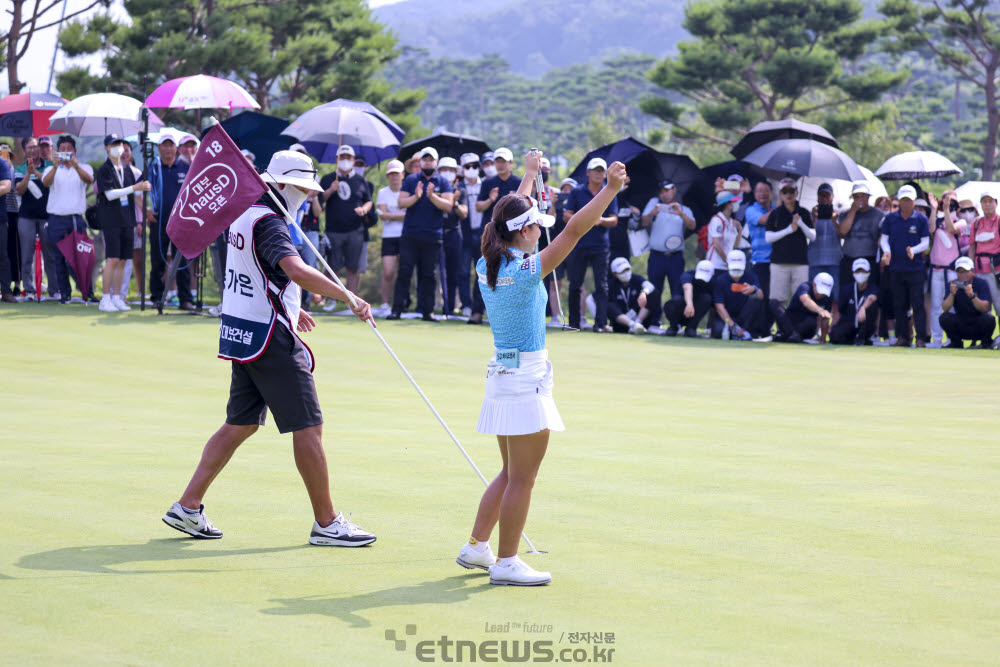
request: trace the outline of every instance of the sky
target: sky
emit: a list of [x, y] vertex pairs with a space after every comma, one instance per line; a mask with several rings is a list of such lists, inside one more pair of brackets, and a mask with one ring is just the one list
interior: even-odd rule
[[[21, 92], [45, 92], [48, 81], [51, 63], [57, 35], [57, 28], [49, 28], [35, 34], [24, 58], [19, 62], [18, 73], [20, 80], [26, 82], [27, 86]], [[71, 60], [61, 53], [56, 56], [55, 72], [59, 72], [72, 64], [86, 65], [96, 69], [101, 67], [101, 57], [90, 57]], [[67, 0], [67, 15], [89, 5], [89, 0]], [[374, 7], [397, 3], [403, 0], [368, 0], [369, 6]], [[0, 82], [0, 93], [8, 94], [8, 77], [5, 69]], [[57, 6], [44, 16], [47, 22], [57, 19], [61, 8]], [[124, 16], [124, 10], [120, 1], [112, 2], [112, 12], [118, 15]], [[55, 92], [55, 77], [53, 76], [53, 92]], [[76, 18], [83, 18], [88, 15], [84, 14]]]

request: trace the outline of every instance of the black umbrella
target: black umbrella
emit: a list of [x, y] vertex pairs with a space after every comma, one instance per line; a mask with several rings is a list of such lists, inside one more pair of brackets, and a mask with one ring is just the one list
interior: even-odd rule
[[[255, 157], [255, 166], [260, 170], [265, 169], [274, 153], [288, 148], [295, 140], [290, 136], [280, 134], [290, 125], [288, 120], [252, 111], [245, 111], [231, 117], [220, 123], [239, 148], [250, 151]], [[202, 138], [212, 128], [210, 126], [202, 131]]]
[[714, 187], [712, 182], [690, 158], [684, 155], [663, 153], [652, 149], [648, 149], [637, 154], [625, 163], [630, 180], [625, 196], [629, 203], [643, 210], [648, 201], [659, 194], [660, 184], [666, 180], [675, 184], [677, 188], [677, 200], [690, 208], [696, 220], [700, 225], [708, 221], [713, 212], [714, 200]]
[[866, 180], [865, 176], [854, 161], [842, 151], [832, 146], [809, 139], [784, 139], [770, 142], [756, 149], [742, 160], [777, 175], [784, 174], [819, 177], [849, 181]]
[[483, 153], [490, 151], [490, 147], [483, 139], [473, 136], [441, 131], [424, 138], [409, 142], [400, 147], [398, 159], [404, 162], [412, 157], [419, 151], [428, 147], [434, 148], [441, 157], [449, 156], [458, 160], [464, 153], [475, 153], [481, 157]]
[[776, 121], [765, 121], [754, 126], [731, 150], [731, 154], [741, 160], [759, 147], [776, 140], [787, 139], [810, 139], [839, 149], [838, 144], [831, 134], [819, 125], [807, 123], [794, 119]]

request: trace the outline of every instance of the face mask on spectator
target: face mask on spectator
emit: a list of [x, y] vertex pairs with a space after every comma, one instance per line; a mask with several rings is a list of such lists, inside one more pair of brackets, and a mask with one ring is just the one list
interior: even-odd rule
[[632, 276], [632, 272], [630, 268], [620, 273], [614, 274], [620, 282], [627, 285], [630, 281]]
[[109, 156], [115, 159], [120, 158], [124, 152], [124, 147], [120, 145], [111, 146], [108, 151]]
[[483, 168], [484, 172], [487, 177], [493, 177], [497, 175], [497, 171], [494, 166], [490, 165]]
[[960, 212], [959, 215], [960, 218], [971, 224], [971, 223], [975, 221], [976, 217], [976, 212]]
[[466, 181], [470, 183], [474, 182], [478, 177], [478, 172], [470, 169], [471, 170], [466, 171], [465, 176]]
[[353, 169], [355, 175], [363, 177], [365, 171], [365, 167], [359, 166], [354, 166]]
[[456, 172], [451, 170], [444, 170], [439, 172], [440, 176], [442, 177], [450, 183], [454, 181], [456, 176]]
[[739, 280], [744, 274], [744, 270], [740, 269], [730, 269], [728, 272], [730, 276], [734, 280]]
[[434, 174], [435, 170], [434, 168], [422, 168], [421, 170], [424, 175], [425, 176], [429, 178]]
[[342, 172], [346, 173], [351, 172], [354, 168], [354, 161], [349, 159], [347, 159], [338, 161], [338, 169]]
[[869, 272], [858, 271], [853, 274], [855, 280], [857, 284], [866, 284], [870, 276]]

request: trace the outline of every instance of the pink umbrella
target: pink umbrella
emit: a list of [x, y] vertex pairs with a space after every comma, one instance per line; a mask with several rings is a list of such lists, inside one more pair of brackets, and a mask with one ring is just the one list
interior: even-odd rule
[[257, 109], [261, 107], [244, 88], [237, 84], [221, 78], [204, 75], [195, 75], [170, 80], [160, 85], [146, 100], [146, 106], [153, 108], [177, 108], [186, 109], [219, 108], [232, 110], [234, 108], [250, 108]]

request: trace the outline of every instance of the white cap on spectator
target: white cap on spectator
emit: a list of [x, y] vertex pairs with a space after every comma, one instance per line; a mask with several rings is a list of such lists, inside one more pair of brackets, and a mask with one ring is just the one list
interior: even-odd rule
[[578, 186], [578, 182], [572, 178], [566, 178], [561, 181], [560, 188], [566, 185], [570, 185], [574, 188]]
[[400, 160], [393, 159], [388, 162], [386, 166], [386, 174], [393, 173], [404, 173], [404, 165]]
[[853, 184], [851, 193], [852, 195], [860, 193], [871, 195], [870, 187], [866, 181], [858, 181]]
[[927, 201], [922, 198], [917, 198], [914, 203], [916, 207], [920, 207], [929, 209], [930, 207]]
[[733, 181], [740, 182], [745, 179], [742, 175], [734, 173], [729, 176], [726, 180], [729, 181]]
[[503, 159], [509, 162], [513, 162], [513, 155], [510, 149], [503, 147], [498, 149], [494, 153], [494, 160], [499, 159]]
[[797, 180], [790, 178], [784, 178], [779, 181], [779, 191], [787, 187], [790, 187], [797, 190]]
[[598, 169], [607, 170], [607, 164], [605, 160], [599, 157], [595, 157], [590, 160], [587, 165], [587, 171]]
[[611, 261], [610, 267], [613, 274], [619, 274], [626, 270], [630, 270], [631, 266], [629, 260], [624, 257], [618, 257]]
[[418, 153], [418, 157], [421, 158], [429, 156], [436, 160], [439, 158], [438, 152], [432, 147], [426, 147]]
[[736, 269], [745, 270], [746, 266], [746, 256], [744, 252], [739, 250], [731, 250], [727, 256], [727, 267], [731, 270]]
[[813, 281], [818, 294], [825, 296], [831, 295], [834, 284], [834, 279], [829, 273], [821, 272], [816, 275]]
[[185, 134], [180, 137], [178, 141], [178, 145], [182, 145], [192, 141], [194, 142], [196, 146], [200, 145], [200, 141], [192, 134]]
[[700, 260], [696, 266], [695, 273], [695, 279], [707, 282], [713, 277], [715, 271], [714, 266], [710, 260]]
[[539, 162], [539, 165], [540, 169], [548, 168], [551, 169], [551, 164], [549, 159], [545, 157], [542, 157]]
[[352, 146], [348, 145], [343, 145], [338, 148], [337, 155], [350, 155], [351, 157], [355, 157], [355, 152]]
[[974, 271], [974, 263], [972, 259], [966, 256], [962, 256], [957, 259], [955, 263], [956, 269], [962, 269], [970, 271]]
[[451, 168], [457, 171], [458, 167], [458, 163], [453, 157], [445, 157], [440, 159], [438, 166], [438, 169]]
[[866, 272], [870, 272], [871, 268], [870, 264], [868, 260], [864, 258], [858, 258], [853, 261], [852, 267], [852, 274], [861, 271]]
[[160, 145], [168, 141], [172, 142], [177, 144], [177, 140], [170, 132], [166, 131], [161, 131], [159, 134], [157, 144]]
[[253, 153], [247, 149], [242, 149], [241, 152], [244, 157], [248, 158], [251, 162], [255, 162], [255, 157], [254, 153]]
[[996, 198], [991, 192], [987, 191], [984, 192], [980, 194], [980, 201], [981, 201], [986, 198], [990, 198], [996, 200]]
[[911, 185], [904, 185], [900, 187], [897, 193], [897, 199], [901, 200], [905, 198], [912, 200], [917, 200], [917, 193], [915, 188]]
[[461, 156], [460, 162], [463, 167], [468, 164], [474, 163], [478, 163], [480, 160], [479, 156], [473, 153], [466, 153]]

